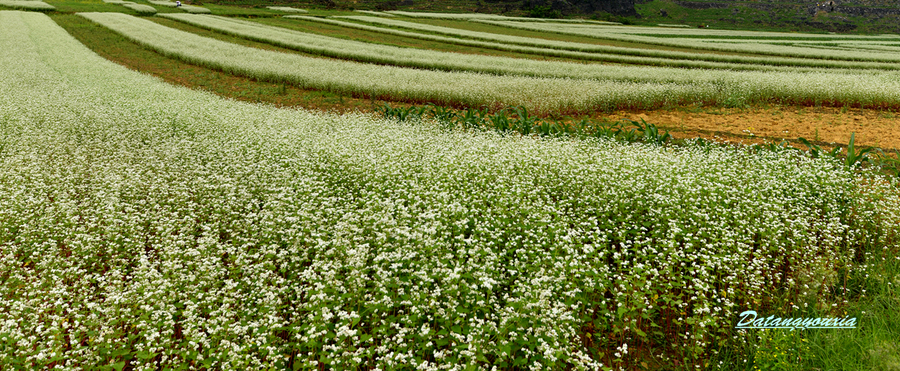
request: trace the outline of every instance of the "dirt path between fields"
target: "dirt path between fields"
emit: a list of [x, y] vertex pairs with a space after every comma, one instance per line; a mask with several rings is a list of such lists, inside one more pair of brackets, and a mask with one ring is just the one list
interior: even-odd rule
[[812, 141], [845, 145], [849, 142], [851, 133], [856, 132], [855, 145], [872, 146], [888, 149], [900, 149], [900, 112], [820, 107], [795, 107], [785, 106], [761, 108], [684, 110], [629, 112], [620, 112], [595, 116], [596, 119], [605, 119], [614, 121], [625, 118], [633, 120], [643, 119], [647, 122], [668, 129], [675, 137], [694, 137], [699, 136], [720, 141], [742, 142], [746, 143], [779, 142], [783, 139], [792, 140], [802, 137]]

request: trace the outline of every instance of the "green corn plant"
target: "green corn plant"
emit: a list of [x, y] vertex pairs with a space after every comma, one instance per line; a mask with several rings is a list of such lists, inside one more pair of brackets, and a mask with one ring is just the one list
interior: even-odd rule
[[384, 117], [403, 122], [404, 121], [410, 121], [419, 119], [425, 115], [428, 111], [427, 107], [417, 107], [413, 106], [405, 108], [403, 107], [397, 107], [395, 108], [391, 107], [387, 104], [385, 104], [380, 111]]
[[379, 114], [383, 116], [386, 116], [386, 111], [391, 108], [390, 107], [388, 104], [383, 104], [382, 106], [378, 106], [374, 108], [374, 111]]
[[380, 107], [376, 108], [375, 111], [385, 118], [392, 119], [399, 119], [400, 113], [401, 108], [392, 108], [389, 104], [385, 103]]
[[667, 131], [661, 134], [658, 129], [654, 124], [648, 124], [644, 122], [646, 129], [644, 133], [644, 141], [658, 145], [663, 145], [671, 140], [671, 134]]
[[410, 107], [410, 117], [413, 118], [418, 119], [426, 116], [430, 111], [429, 107], [425, 106], [421, 107]]
[[510, 119], [506, 114], [506, 110], [502, 110], [490, 117], [490, 122], [496, 131], [503, 133], [513, 130], [513, 124]]
[[520, 105], [514, 108], [515, 111], [520, 120], [524, 122], [534, 122], [536, 119], [530, 116], [526, 107]]
[[534, 127], [530, 125], [526, 125], [523, 121], [519, 120], [518, 120], [514, 122], [515, 128], [514, 130], [522, 135], [531, 135], [533, 131]]
[[537, 123], [535, 119], [529, 116], [527, 109], [523, 106], [519, 106], [514, 109], [518, 118], [516, 122], [516, 127], [520, 134], [525, 135], [529, 135], [535, 131], [535, 127]]
[[550, 135], [559, 136], [566, 134], [567, 134], [566, 130], [566, 126], [557, 121], [554, 121], [549, 123], [549, 125]]
[[900, 178], [900, 159], [894, 157], [889, 155], [880, 149], [875, 149], [878, 153], [878, 157], [869, 161], [877, 162], [876, 164], [882, 171], [887, 173], [895, 177]]
[[582, 132], [578, 126], [574, 125], [568, 125], [561, 121], [557, 120], [554, 123], [558, 129], [561, 134], [571, 136], [579, 136], [580, 138]]
[[541, 120], [542, 121], [537, 121], [534, 126], [534, 131], [538, 134], [542, 136], [549, 136], [552, 134], [552, 130], [549, 122]]
[[591, 121], [583, 119], [578, 122], [573, 122], [571, 125], [572, 129], [575, 131], [577, 135], [582, 136], [588, 136], [588, 127], [591, 126]]
[[653, 124], [649, 124], [642, 118], [640, 122], [631, 120], [627, 121], [640, 133], [639, 139], [645, 142], [659, 145], [663, 145], [671, 139], [671, 135], [667, 131], [660, 135], [659, 129]]
[[482, 124], [484, 119], [485, 114], [469, 107], [462, 116], [459, 116], [460, 124], [461, 122], [463, 128], [468, 130], [473, 129], [478, 129], [482, 128]]
[[401, 108], [400, 109], [399, 111], [400, 115], [400, 121], [407, 121], [412, 119], [416, 116], [416, 112], [414, 107], [410, 107], [405, 109]]
[[620, 126], [619, 130], [617, 132], [617, 137], [623, 141], [628, 142], [635, 142], [640, 141], [641, 137], [637, 129], [632, 128], [632, 129], [627, 131], [624, 127]]
[[550, 129], [546, 122], [542, 121], [535, 121], [533, 126], [532, 127], [532, 131], [533, 131], [539, 135], [544, 136], [548, 135], [550, 133]]
[[823, 155], [834, 158], [837, 158], [841, 151], [841, 147], [835, 147], [832, 151], [828, 152], [824, 150], [818, 145], [816, 145], [807, 140], [806, 138], [801, 137], [797, 139], [808, 148], [808, 152], [812, 158], [818, 158]]
[[603, 138], [616, 139], [621, 129], [620, 125], [615, 123], [609, 124], [600, 123], [595, 125], [594, 131], [592, 132], [592, 136], [599, 138]]
[[438, 121], [442, 123], [449, 123], [452, 127], [452, 123], [456, 121], [458, 117], [456, 112], [448, 108], [441, 106], [437, 106], [433, 104], [429, 103], [428, 106], [430, 110], [430, 115]]
[[803, 137], [799, 137], [798, 140], [801, 144], [805, 145], [808, 149], [808, 151], [807, 151], [812, 158], [818, 158], [822, 152], [822, 150], [820, 146], [811, 143], [810, 141]]
[[850, 169], [861, 166], [862, 162], [869, 162], [869, 158], [867, 154], [871, 152], [874, 148], [870, 147], [859, 149], [855, 146], [855, 132], [853, 132], [847, 149], [848, 153], [845, 162], [846, 167]]

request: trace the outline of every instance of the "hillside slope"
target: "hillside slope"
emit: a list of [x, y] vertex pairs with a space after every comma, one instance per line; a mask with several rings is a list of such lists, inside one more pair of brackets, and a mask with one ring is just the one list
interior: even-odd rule
[[638, 12], [644, 21], [658, 21], [662, 23], [685, 23], [693, 25], [708, 25], [720, 28], [751, 28], [782, 29], [800, 31], [819, 31], [865, 33], [900, 32], [897, 20], [900, 20], [900, 1], [890, 0], [824, 1], [817, 2], [809, 1], [760, 0], [748, 1], [664, 0], [640, 1], [636, 6]]
[[473, 12], [550, 18], [563, 17], [569, 18], [574, 17], [617, 21], [628, 24], [682, 24], [698, 27], [816, 32], [859, 33], [900, 33], [900, 0], [813, 1], [761, 0], [729, 1], [695, 0], [684, 1], [680, 0], [454, 0], [442, 1], [420, 0], [198, 0], [193, 2], [248, 6], [284, 5], [310, 8], [423, 11], [432, 12]]

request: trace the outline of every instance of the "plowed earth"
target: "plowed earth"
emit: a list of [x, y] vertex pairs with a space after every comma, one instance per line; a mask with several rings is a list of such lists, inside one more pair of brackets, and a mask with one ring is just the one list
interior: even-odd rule
[[846, 145], [850, 140], [851, 134], [855, 132], [855, 145], [873, 146], [885, 149], [900, 149], [900, 113], [887, 111], [817, 107], [778, 106], [735, 109], [669, 110], [632, 112], [619, 112], [594, 116], [599, 119], [616, 120], [624, 119], [637, 120], [643, 119], [647, 122], [669, 129], [675, 137], [701, 137], [726, 141], [750, 143], [779, 142], [784, 139], [794, 141], [801, 137], [821, 145], [828, 144]]

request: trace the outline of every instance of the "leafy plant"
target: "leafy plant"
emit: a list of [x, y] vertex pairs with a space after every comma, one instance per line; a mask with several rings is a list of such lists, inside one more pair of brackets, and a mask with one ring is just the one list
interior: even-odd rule
[[833, 148], [831, 152], [827, 152], [822, 149], [821, 146], [813, 144], [805, 138], [801, 137], [797, 139], [808, 148], [808, 152], [812, 158], [818, 158], [821, 156], [825, 155], [832, 158], [837, 158], [841, 151], [840, 147]]
[[562, 14], [557, 10], [553, 9], [551, 5], [544, 5], [540, 6], [536, 6], [528, 10], [528, 16], [534, 18], [561, 18]]
[[895, 155], [889, 155], [879, 148], [877, 151], [879, 155], [878, 155], [874, 161], [876, 161], [879, 168], [886, 172], [890, 173], [896, 177], [900, 178], [900, 159]]
[[642, 133], [641, 137], [644, 142], [659, 145], [663, 145], [670, 141], [672, 138], [668, 131], [660, 133], [658, 128], [653, 124], [649, 124], [641, 117], [640, 122], [634, 121], [629, 122], [636, 127], [638, 131]]
[[811, 353], [811, 348], [808, 341], [803, 335], [803, 331], [790, 331], [782, 329], [767, 329], [757, 331], [756, 350], [754, 354], [753, 371], [799, 371], [803, 369], [802, 362], [809, 362], [809, 357]]
[[867, 147], [862, 149], [858, 149], [855, 145], [855, 132], [851, 134], [851, 138], [848, 145], [847, 152], [847, 156], [845, 162], [846, 168], [851, 169], [859, 166], [865, 162], [869, 162], [868, 152], [869, 153], [873, 151], [873, 147]]

